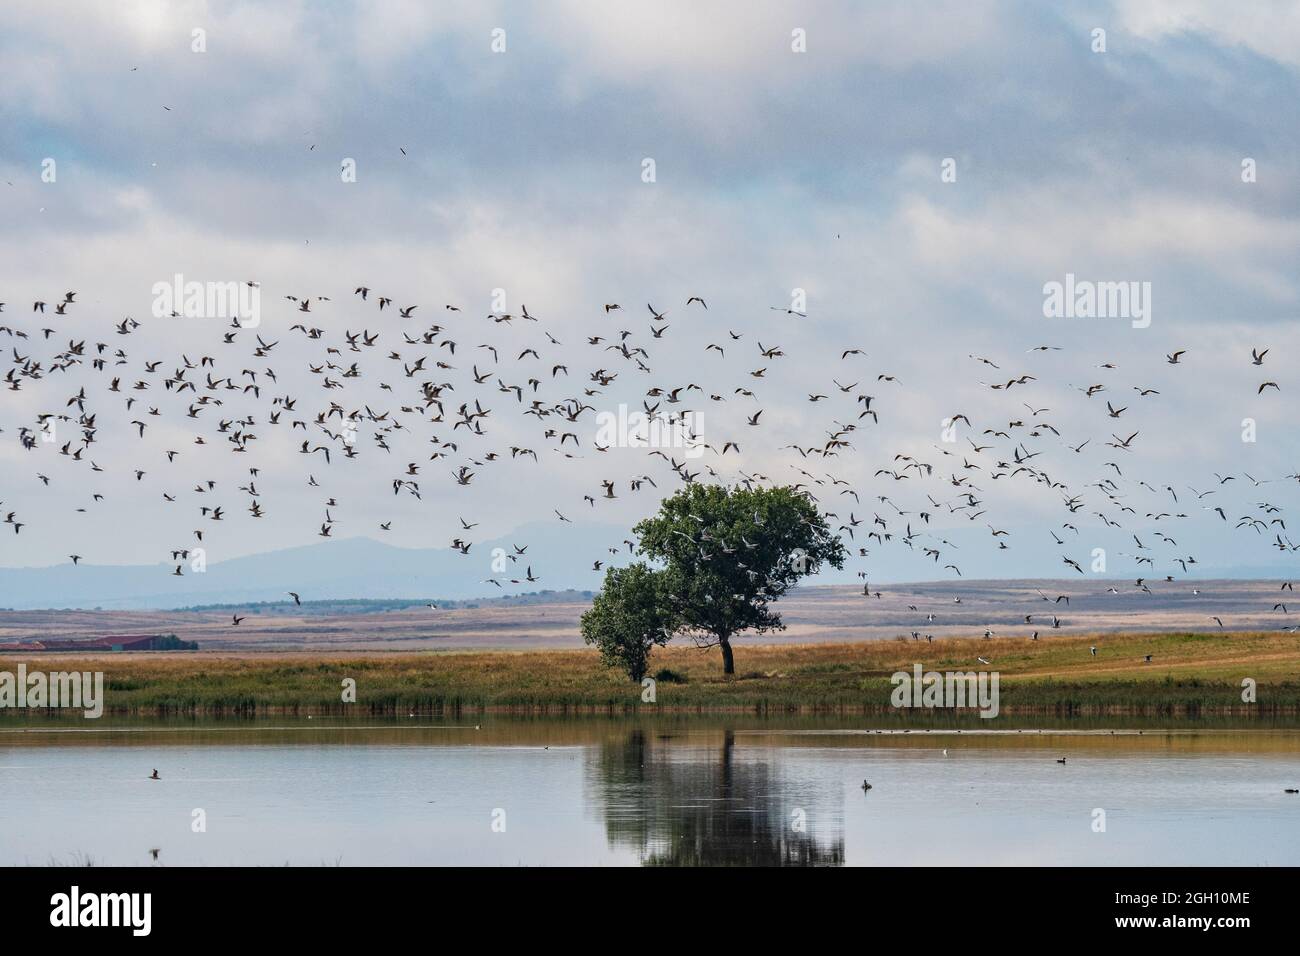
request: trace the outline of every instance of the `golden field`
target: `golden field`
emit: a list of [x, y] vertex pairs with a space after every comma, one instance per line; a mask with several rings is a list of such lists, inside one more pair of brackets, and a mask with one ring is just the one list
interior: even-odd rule
[[[0, 669], [14, 671], [21, 661], [32, 671], [103, 670], [107, 713], [136, 715], [397, 714], [409, 711], [633, 712], [637, 711], [890, 713], [890, 675], [920, 665], [927, 671], [996, 671], [999, 675], [1002, 714], [1283, 715], [1300, 714], [1300, 636], [1277, 632], [1211, 633], [1056, 635], [1036, 641], [1025, 638], [946, 638], [933, 641], [881, 640], [852, 643], [784, 644], [735, 641], [737, 676], [724, 679], [718, 652], [685, 645], [656, 649], [650, 659], [657, 700], [644, 703], [641, 686], [602, 666], [591, 650], [473, 651], [240, 652], [220, 651], [117, 654], [4, 654]], [[1257, 703], [1243, 703], [1242, 684], [1247, 677], [1257, 684]], [[356, 703], [342, 702], [344, 680], [355, 680]]]

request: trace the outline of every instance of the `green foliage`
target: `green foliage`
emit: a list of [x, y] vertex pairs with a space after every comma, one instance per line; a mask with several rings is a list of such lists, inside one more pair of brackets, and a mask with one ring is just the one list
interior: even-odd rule
[[157, 638], [152, 649], [165, 651], [174, 650], [197, 650], [199, 646], [197, 642], [183, 640], [178, 638], [176, 634], [173, 633]]
[[694, 636], [699, 643], [722, 645], [726, 672], [733, 673], [729, 641], [733, 635], [750, 630], [761, 633], [784, 628], [779, 614], [769, 606], [805, 575], [816, 573], [824, 563], [840, 569], [847, 553], [811, 500], [793, 488], [737, 488], [692, 484], [663, 502], [658, 514], [639, 523], [634, 529], [640, 540], [639, 550], [662, 563], [672, 617], [678, 622], [678, 631]]
[[644, 674], [650, 648], [676, 634], [689, 635], [703, 646], [721, 645], [726, 674], [734, 674], [730, 638], [747, 630], [761, 633], [784, 628], [780, 616], [770, 606], [803, 576], [817, 572], [824, 563], [840, 569], [847, 554], [810, 498], [791, 488], [738, 488], [693, 484], [662, 502], [659, 513], [639, 523], [633, 530], [640, 537], [639, 551], [657, 562], [658, 570], [635, 564], [625, 574], [612, 569], [606, 577], [605, 588], [583, 620], [584, 639], [600, 647], [608, 664], [624, 667], [636, 680]]
[[624, 568], [608, 568], [601, 593], [595, 597], [591, 608], [582, 615], [581, 630], [585, 642], [598, 647], [605, 665], [624, 669], [632, 680], [640, 681], [647, 671], [649, 654], [654, 645], [666, 645], [675, 626], [668, 610], [663, 575], [638, 562]]

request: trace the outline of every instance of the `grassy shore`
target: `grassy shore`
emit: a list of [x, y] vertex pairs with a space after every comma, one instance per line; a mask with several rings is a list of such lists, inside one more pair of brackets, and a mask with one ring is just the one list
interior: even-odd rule
[[[1057, 637], [1036, 642], [1025, 639], [949, 639], [927, 643], [892, 641], [811, 645], [736, 644], [737, 676], [723, 677], [718, 653], [685, 646], [655, 650], [650, 673], [658, 675], [655, 704], [642, 702], [642, 687], [603, 667], [594, 652], [579, 650], [377, 653], [345, 655], [171, 653], [167, 654], [4, 655], [0, 669], [13, 671], [21, 660], [32, 670], [103, 670], [107, 714], [146, 716], [253, 716], [283, 714], [384, 715], [416, 710], [449, 712], [508, 711], [545, 713], [658, 711], [776, 713], [897, 713], [890, 705], [890, 675], [919, 663], [928, 671], [998, 671], [1002, 714], [1177, 716], [1300, 716], [1300, 637], [1283, 633], [1184, 634]], [[1242, 703], [1243, 678], [1257, 682], [1257, 703]], [[343, 703], [343, 681], [356, 681], [356, 703]], [[7, 710], [0, 720], [30, 712]]]

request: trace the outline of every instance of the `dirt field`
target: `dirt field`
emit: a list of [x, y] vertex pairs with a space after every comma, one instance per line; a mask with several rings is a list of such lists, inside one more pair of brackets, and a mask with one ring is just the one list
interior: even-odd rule
[[[1155, 632], [1214, 632], [1220, 629], [1213, 616], [1221, 618], [1225, 631], [1277, 631], [1300, 622], [1300, 599], [1293, 615], [1271, 609], [1290, 595], [1272, 581], [1149, 582], [1152, 594], [1137, 590], [1131, 581], [1090, 580], [967, 582], [882, 586], [880, 598], [864, 596], [856, 587], [809, 588], [793, 593], [779, 604], [788, 630], [761, 638], [764, 643], [783, 644], [887, 640], [916, 633], [941, 637], [982, 636], [987, 627], [997, 636], [1028, 636], [1037, 630], [1043, 641], [1066, 635]], [[400, 611], [328, 615], [295, 613], [292, 604], [274, 611], [251, 612], [238, 627], [232, 626], [230, 612], [108, 611], [0, 611], [0, 642], [45, 638], [86, 638], [114, 634], [174, 634], [210, 650], [376, 650], [581, 648], [578, 620], [587, 604], [568, 602], [517, 607], [485, 606], [469, 609], [433, 610], [422, 606]], [[1053, 629], [1053, 614], [1061, 625]]]

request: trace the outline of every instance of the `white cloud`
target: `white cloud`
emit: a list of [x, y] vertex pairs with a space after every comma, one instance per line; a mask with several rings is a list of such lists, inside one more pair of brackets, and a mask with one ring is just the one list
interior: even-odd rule
[[1189, 34], [1198, 34], [1220, 45], [1244, 48], [1256, 54], [1293, 67], [1300, 66], [1300, 8], [1287, 0], [1260, 0], [1245, 7], [1208, 0], [1119, 0], [1116, 5], [1124, 30], [1145, 40], [1157, 41]]

